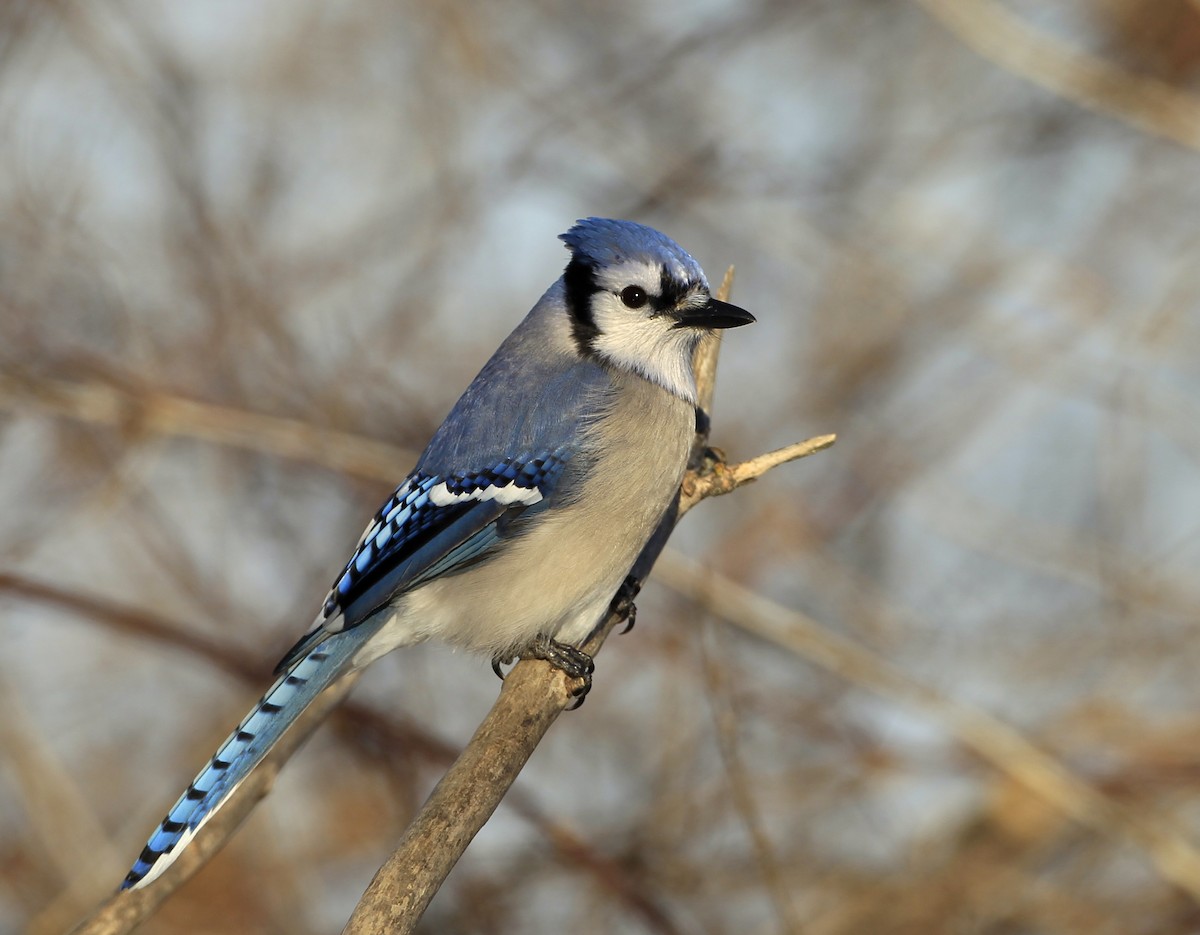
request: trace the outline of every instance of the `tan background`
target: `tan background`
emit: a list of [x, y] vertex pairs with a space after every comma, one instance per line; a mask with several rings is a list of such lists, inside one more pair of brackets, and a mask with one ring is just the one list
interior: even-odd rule
[[[726, 342], [713, 438], [736, 457], [835, 430], [838, 446], [695, 511], [672, 547], [897, 667], [832, 671], [704, 611], [679, 574], [646, 589], [637, 630], [606, 647], [588, 705], [562, 720], [429, 911], [426, 932], [1184, 933], [1200, 929], [1200, 614], [1200, 255], [1200, 8], [1186, 1], [681, 3], [125, 3], [4, 3], [0, 23], [0, 931], [57, 932], [119, 881], [160, 815], [265, 684], [274, 661], [306, 625], [369, 515], [411, 464], [385, 446], [418, 450], [472, 374], [566, 262], [555, 235], [588, 213], [641, 219], [679, 239], [715, 278], [736, 263], [735, 299], [760, 318]], [[146, 932], [336, 932], [406, 819], [498, 690], [484, 661], [425, 647], [381, 661], [357, 692], [375, 718], [322, 730], [231, 845], [147, 926]], [[992, 744], [995, 716], [1033, 746]], [[410, 732], [406, 747], [383, 742], [382, 723]]]

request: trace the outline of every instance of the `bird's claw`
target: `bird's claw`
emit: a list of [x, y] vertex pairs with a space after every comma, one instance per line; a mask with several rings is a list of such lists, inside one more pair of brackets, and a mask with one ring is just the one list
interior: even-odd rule
[[626, 626], [619, 632], [623, 634], [628, 633], [636, 624], [637, 609], [634, 601], [641, 589], [641, 582], [631, 575], [626, 577], [614, 598], [610, 607], [611, 612], [626, 620]]
[[715, 470], [718, 465], [723, 465], [727, 462], [725, 453], [722, 449], [712, 446], [706, 446], [704, 450], [702, 458], [703, 468], [705, 472], [711, 472]]
[[635, 625], [637, 616], [637, 609], [636, 605], [631, 603], [626, 614], [626, 624], [618, 634], [623, 635], [631, 631]]
[[537, 638], [517, 654], [492, 657], [492, 670], [503, 680], [506, 676], [500, 667], [518, 659], [540, 659], [563, 671], [568, 678], [580, 683], [571, 693], [576, 700], [569, 710], [573, 710], [581, 706], [592, 686], [592, 676], [594, 672], [594, 661], [590, 655], [577, 647], [557, 641], [544, 635]]
[[537, 658], [548, 662], [565, 673], [568, 678], [580, 682], [571, 694], [576, 700], [569, 710], [574, 710], [581, 706], [592, 686], [592, 677], [594, 670], [594, 662], [591, 656], [579, 648], [555, 640], [547, 636], [540, 636], [535, 640], [520, 654], [522, 658]]

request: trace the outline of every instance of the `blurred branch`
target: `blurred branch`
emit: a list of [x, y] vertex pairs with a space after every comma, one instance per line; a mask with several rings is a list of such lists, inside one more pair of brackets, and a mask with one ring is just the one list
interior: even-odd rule
[[0, 708], [5, 714], [0, 720], [0, 752], [7, 769], [20, 792], [26, 818], [35, 836], [37, 857], [55, 870], [55, 882], [64, 887], [65, 895], [30, 919], [26, 929], [28, 935], [58, 935], [77, 918], [78, 907], [94, 897], [100, 875], [116, 861], [112, 844], [75, 780], [52, 750], [49, 737], [34, 726], [18, 691], [0, 675]]
[[352, 433], [318, 427], [305, 422], [197, 401], [148, 389], [134, 392], [99, 381], [74, 381], [51, 378], [0, 374], [0, 408], [18, 414], [32, 409], [87, 423], [109, 426], [133, 435], [144, 434], [174, 435], [320, 465], [339, 472], [393, 483], [415, 459], [414, 454], [403, 448]]
[[[736, 709], [728, 671], [717, 661], [723, 647], [716, 645], [710, 648], [701, 641], [702, 663], [707, 699], [714, 726], [714, 734], [734, 805], [753, 847], [753, 851], [782, 932], [788, 935], [799, 935], [804, 929], [794, 899], [794, 894], [766, 830], [764, 818], [755, 796], [756, 788], [744, 765], [739, 747], [738, 728], [739, 717]], [[715, 645], [721, 641], [722, 632], [710, 620], [703, 634]]]
[[255, 770], [242, 780], [204, 830], [213, 829], [210, 833], [198, 835], [152, 886], [116, 893], [75, 929], [71, 935], [118, 935], [129, 932], [146, 919], [176, 890], [199, 871], [220, 849], [262, 798], [268, 794], [281, 767], [338, 706], [357, 680], [359, 673], [350, 673], [332, 684], [309, 705]]
[[1200, 902], [1200, 852], [1157, 816], [1144, 814], [1117, 801], [1076, 776], [1056, 758], [1037, 747], [1014, 728], [983, 711], [945, 697], [913, 679], [869, 649], [825, 629], [809, 617], [763, 597], [708, 568], [704, 568], [675, 553], [666, 552], [658, 565], [658, 580], [741, 629], [781, 647], [838, 676], [882, 696], [924, 710], [967, 747], [1065, 815], [1100, 834], [1132, 844], [1144, 852], [1161, 876]]
[[926, 11], [974, 51], [999, 66], [1087, 109], [1125, 122], [1142, 131], [1155, 134], [1193, 149], [1200, 149], [1200, 99], [1154, 79], [1132, 73], [1085, 52], [1073, 49], [1029, 27], [1022, 19], [990, 0], [916, 0]]
[[[189, 658], [203, 661], [255, 688], [260, 688], [269, 665], [260, 664], [223, 641], [205, 639], [177, 623], [145, 611], [0, 571], [0, 593], [67, 611], [80, 619], [92, 621], [121, 634], [139, 638], [187, 652]], [[653, 931], [667, 935], [679, 931], [666, 911], [634, 876], [614, 861], [601, 854], [562, 825], [550, 819], [530, 797], [517, 788], [507, 797], [506, 804], [540, 833], [564, 860], [588, 873], [601, 886], [616, 896]], [[401, 749], [444, 765], [452, 762], [458, 750], [423, 729], [382, 715], [368, 706], [350, 700], [332, 713], [347, 729], [344, 734], [354, 743]], [[133, 922], [108, 907], [121, 896], [115, 893], [92, 919], [98, 924], [110, 924], [114, 918], [133, 925], [148, 917], [173, 890], [164, 889], [161, 900], [142, 903]], [[55, 919], [63, 917], [89, 895], [82, 888], [91, 881], [90, 875], [53, 905]], [[222, 817], [224, 808], [205, 827], [222, 840], [232, 835], [240, 821]], [[125, 868], [106, 859], [95, 870], [114, 879]], [[105, 839], [105, 847], [89, 850], [91, 863], [96, 865], [96, 854], [113, 852]], [[78, 932], [94, 931], [83, 927]]]
[[40, 582], [13, 572], [0, 571], [0, 594], [46, 604], [69, 612], [83, 619], [97, 621], [118, 632], [147, 638], [183, 649], [190, 654], [207, 660], [244, 679], [260, 681], [265, 672], [225, 641], [209, 639], [157, 615], [98, 597], [84, 595], [52, 584]]
[[[447, 772], [404, 833], [394, 853], [378, 871], [344, 929], [344, 935], [378, 935], [413, 932], [428, 905], [469, 844], [490, 817], [554, 721], [574, 701], [573, 686], [562, 671], [539, 659], [520, 661], [507, 676], [499, 698], [455, 764]], [[694, 499], [735, 490], [738, 483], [709, 484], [705, 478], [715, 472], [707, 445], [708, 421], [705, 417], [694, 442], [690, 469], [683, 486], [712, 491]], [[635, 564], [630, 575], [639, 582], [645, 581], [684, 510], [679, 502], [668, 512]], [[711, 340], [698, 349], [696, 364], [699, 407], [710, 416], [719, 341]], [[625, 618], [614, 609], [582, 649], [596, 656], [612, 629]], [[769, 469], [765, 462], [752, 469], [740, 464], [727, 470], [734, 477], [744, 477], [743, 483]], [[732, 280], [731, 268], [717, 294], [726, 300]]]

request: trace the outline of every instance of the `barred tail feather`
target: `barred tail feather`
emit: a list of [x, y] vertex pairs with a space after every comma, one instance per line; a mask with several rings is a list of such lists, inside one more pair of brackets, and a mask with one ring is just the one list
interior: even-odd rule
[[150, 838], [138, 859], [123, 881], [121, 889], [136, 889], [153, 881], [175, 860], [203, 825], [216, 813], [237, 787], [262, 760], [287, 729], [323, 689], [351, 667], [355, 654], [384, 622], [380, 619], [369, 621], [320, 643], [290, 665], [229, 736], [175, 804]]

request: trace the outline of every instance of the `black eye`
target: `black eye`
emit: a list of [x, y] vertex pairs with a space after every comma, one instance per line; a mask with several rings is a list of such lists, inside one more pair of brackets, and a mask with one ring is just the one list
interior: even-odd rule
[[638, 286], [630, 285], [623, 289], [620, 294], [620, 298], [625, 305], [632, 309], [640, 308], [645, 305], [648, 300], [648, 296], [646, 292]]

